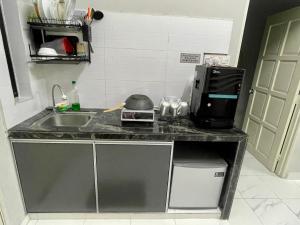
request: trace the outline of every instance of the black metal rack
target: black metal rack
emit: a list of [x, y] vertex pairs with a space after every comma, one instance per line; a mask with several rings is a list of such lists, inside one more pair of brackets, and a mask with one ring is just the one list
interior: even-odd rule
[[[70, 20], [52, 19], [32, 17], [28, 19], [28, 23], [30, 27], [32, 39], [32, 43], [29, 46], [30, 57], [32, 62], [43, 64], [77, 64], [81, 62], [91, 62], [91, 27], [77, 19]], [[50, 31], [59, 33], [63, 32], [61, 36], [63, 38], [65, 33], [81, 33], [83, 41], [87, 42], [87, 47], [85, 55], [77, 55], [77, 53], [70, 55], [39, 55], [38, 52], [41, 44], [46, 42], [47, 36], [47, 32]]]

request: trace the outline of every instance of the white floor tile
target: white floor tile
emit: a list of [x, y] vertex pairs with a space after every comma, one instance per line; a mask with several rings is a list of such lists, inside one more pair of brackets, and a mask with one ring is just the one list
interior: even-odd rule
[[241, 176], [239, 179], [238, 186], [237, 188], [241, 196], [246, 199], [249, 198], [277, 198], [277, 196], [272, 192], [272, 188], [271, 188], [264, 183], [260, 178], [261, 177], [253, 176]]
[[248, 199], [246, 200], [252, 209], [258, 217], [262, 223], [264, 225], [300, 225], [300, 221], [295, 214], [291, 211], [289, 209], [281, 200], [277, 199]]
[[247, 153], [245, 158], [244, 159], [241, 171], [241, 175], [243, 176], [254, 175], [258, 176], [275, 175], [272, 173], [268, 170], [258, 161], [249, 153]]
[[29, 225], [36, 225], [38, 221], [39, 220], [31, 220], [26, 224]]
[[223, 225], [224, 223], [225, 222], [217, 219], [177, 219], [175, 220], [176, 224], [177, 225]]
[[52, 219], [54, 220], [37, 220], [39, 221], [35, 224], [38, 225], [84, 225], [84, 220], [79, 219], [77, 220], [71, 220], [67, 219], [63, 220], [65, 219], [58, 220]]
[[265, 177], [260, 177], [266, 185], [270, 186], [269, 187], [279, 198], [283, 199], [296, 198], [300, 198], [300, 186], [297, 185], [294, 181], [290, 180], [283, 179], [276, 176], [267, 176]]
[[175, 225], [175, 220], [173, 219], [132, 219], [131, 221], [131, 225]]
[[246, 202], [242, 199], [235, 199], [233, 205], [231, 212], [231, 215], [229, 219], [229, 224], [232, 225], [239, 225], [243, 224], [244, 225], [261, 225], [261, 223], [256, 215]]
[[94, 220], [86, 220], [84, 223], [84, 225], [130, 225], [130, 220], [128, 220], [130, 219], [126, 220], [118, 219], [120, 220], [106, 219], [98, 219]]
[[245, 154], [244, 158], [246, 159], [247, 158], [248, 159], [249, 158], [253, 159], [255, 157], [248, 151], [246, 151]]
[[295, 215], [296, 213], [296, 215], [300, 220], [300, 199], [284, 199], [282, 200]]
[[243, 198], [242, 197], [239, 191], [237, 190], [236, 190], [234, 198], [237, 199]]

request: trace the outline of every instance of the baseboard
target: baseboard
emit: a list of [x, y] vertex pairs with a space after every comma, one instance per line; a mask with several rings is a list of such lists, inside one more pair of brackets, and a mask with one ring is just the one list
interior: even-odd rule
[[291, 172], [289, 173], [288, 174], [288, 175], [286, 179], [291, 180], [300, 180], [300, 172]]
[[[70, 219], [74, 220], [79, 219], [190, 219], [194, 218], [203, 219], [219, 219], [221, 215], [221, 212], [218, 208], [213, 210], [170, 210], [166, 213], [30, 213], [28, 217], [32, 220], [45, 220], [66, 219]], [[25, 223], [21, 225], [26, 225]]]

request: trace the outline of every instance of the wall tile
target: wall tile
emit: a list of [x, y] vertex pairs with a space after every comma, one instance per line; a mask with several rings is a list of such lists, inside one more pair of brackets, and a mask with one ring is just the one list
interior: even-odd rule
[[[166, 80], [168, 81], [185, 82], [190, 79], [194, 77], [196, 64], [184, 63], [180, 63], [180, 56], [181, 52], [179, 51], [168, 51], [167, 67]], [[188, 52], [190, 53], [201, 54], [201, 56], [202, 56], [201, 52]]]
[[106, 28], [105, 33], [105, 43], [106, 47], [115, 48], [147, 49], [156, 50], [166, 50], [168, 43], [168, 37], [166, 27], [166, 22], [165, 17], [159, 16], [155, 16], [132, 14], [119, 13], [121, 14], [110, 13], [112, 14], [108, 14], [108, 19]]
[[90, 108], [105, 108], [106, 106], [105, 80], [84, 80], [79, 82], [78, 83], [78, 88], [80, 100], [81, 107]]
[[91, 26], [92, 28], [92, 45], [94, 48], [98, 48], [98, 47], [102, 48], [105, 47], [105, 24], [106, 16], [100, 21], [94, 21]]
[[117, 104], [124, 102], [127, 98], [128, 97], [133, 94], [144, 94], [150, 97], [156, 106], [157, 105], [158, 105], [160, 101], [162, 96], [164, 96], [164, 87], [163, 83], [159, 82], [150, 82], [128, 81], [123, 81], [107, 80], [106, 86], [107, 88], [107, 107], [111, 107]]
[[121, 49], [106, 49], [105, 62], [105, 67], [106, 79], [121, 80], [144, 81], [165, 81], [166, 63], [166, 59], [167, 59], [165, 51], [143, 50]]
[[[149, 15], [113, 12], [105, 12], [105, 17], [100, 21], [95, 21], [92, 25], [92, 45], [95, 51], [92, 55], [92, 64], [66, 65], [35, 65], [30, 67], [31, 77], [31, 86], [34, 97], [32, 101], [19, 106], [31, 111], [19, 117], [17, 112], [9, 115], [9, 126], [14, 125], [22, 119], [35, 113], [52, 104], [51, 95], [52, 84], [59, 83], [68, 95], [72, 89], [71, 80], [77, 80], [82, 107], [110, 107], [125, 100], [131, 94], [139, 93], [149, 95], [157, 106], [164, 95], [184, 96], [185, 101], [189, 99], [189, 94], [194, 75], [195, 64], [180, 64], [180, 52], [191, 53], [201, 53], [201, 59], [204, 52], [227, 52], [231, 35], [232, 22], [228, 20]], [[4, 88], [3, 97], [10, 100], [3, 100], [8, 113], [15, 107], [11, 92], [7, 91], [10, 83], [7, 74], [2, 78], [0, 72], [1, 84]], [[29, 0], [24, 3], [19, 3], [22, 15], [27, 13]], [[23, 32], [27, 32], [25, 24]], [[24, 38], [29, 39], [25, 34]]]
[[85, 64], [81, 64], [82, 67], [83, 65], [83, 69], [81, 73], [80, 74], [80, 79], [105, 79], [105, 50], [104, 48], [100, 48], [96, 47], [98, 48], [94, 48], [94, 52], [91, 56], [92, 63], [91, 64], [87, 63]]
[[189, 101], [190, 99], [192, 82], [187, 81], [179, 82], [168, 82], [167, 80], [166, 85], [166, 92], [165, 90], [166, 96], [174, 96], [182, 98], [183, 101]]
[[169, 35], [169, 43], [168, 50], [174, 50], [203, 52], [222, 53], [227, 53], [229, 48], [231, 33], [232, 25], [232, 21], [210, 19], [174, 17], [170, 17], [168, 21]]

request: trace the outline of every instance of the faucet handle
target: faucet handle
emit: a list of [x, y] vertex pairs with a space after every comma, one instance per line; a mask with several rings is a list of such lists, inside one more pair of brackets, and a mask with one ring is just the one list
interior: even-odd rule
[[68, 99], [67, 95], [63, 94], [62, 97], [63, 100], [68, 100]]

